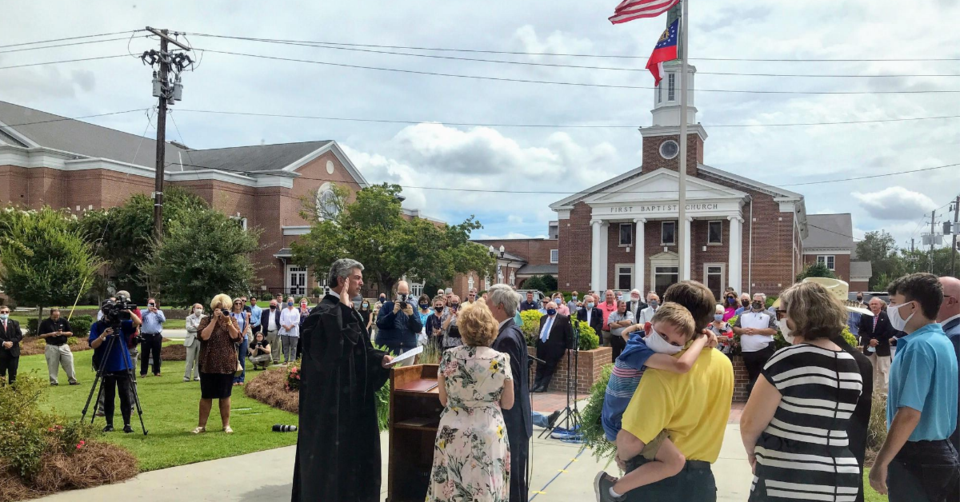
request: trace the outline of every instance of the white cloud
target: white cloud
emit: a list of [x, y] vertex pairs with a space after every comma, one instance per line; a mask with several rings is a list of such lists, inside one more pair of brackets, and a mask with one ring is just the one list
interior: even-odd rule
[[872, 217], [882, 220], [913, 220], [923, 213], [934, 209], [938, 206], [931, 198], [924, 194], [910, 190], [900, 186], [892, 186], [879, 191], [870, 193], [853, 192], [852, 194], [862, 208], [866, 210]]

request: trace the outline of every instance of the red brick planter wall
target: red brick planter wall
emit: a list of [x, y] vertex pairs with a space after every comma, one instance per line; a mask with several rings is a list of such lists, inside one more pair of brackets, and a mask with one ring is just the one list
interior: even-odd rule
[[[587, 397], [592, 386], [600, 377], [603, 365], [612, 363], [612, 349], [608, 347], [601, 347], [593, 350], [579, 352], [579, 374], [576, 380], [578, 394], [583, 397]], [[566, 392], [568, 370], [566, 355], [558, 365], [548, 390]], [[530, 384], [533, 385], [537, 363], [535, 361], [530, 370]], [[528, 354], [536, 356], [536, 349], [528, 346]], [[568, 351], [572, 358], [577, 357], [573, 351]], [[571, 370], [573, 370], [575, 359], [571, 359]]]
[[746, 402], [748, 396], [747, 392], [748, 376], [741, 356], [737, 355], [732, 358], [734, 373], [734, 385], [733, 402]]

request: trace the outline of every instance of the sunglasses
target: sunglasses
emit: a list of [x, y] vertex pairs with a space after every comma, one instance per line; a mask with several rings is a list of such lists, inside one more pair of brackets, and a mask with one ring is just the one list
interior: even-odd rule
[[776, 316], [777, 320], [782, 320], [786, 315], [787, 311], [784, 309], [777, 308], [775, 312], [776, 312]]

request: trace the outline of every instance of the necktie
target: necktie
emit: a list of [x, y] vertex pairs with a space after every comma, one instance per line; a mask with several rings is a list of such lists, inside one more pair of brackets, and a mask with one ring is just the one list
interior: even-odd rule
[[874, 318], [873, 327], [873, 331], [875, 332], [879, 318], [879, 315], [875, 315]]
[[545, 343], [549, 336], [550, 330], [552, 326], [553, 319], [552, 317], [548, 317], [543, 330], [540, 337], [540, 340]]

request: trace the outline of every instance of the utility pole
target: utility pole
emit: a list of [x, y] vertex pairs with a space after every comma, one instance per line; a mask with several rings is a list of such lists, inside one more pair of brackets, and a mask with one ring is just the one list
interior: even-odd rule
[[[145, 29], [160, 38], [160, 52], [152, 51], [145, 52], [141, 57], [144, 62], [151, 65], [159, 63], [159, 69], [154, 74], [154, 94], [158, 99], [157, 133], [156, 140], [156, 155], [154, 203], [154, 236], [158, 241], [162, 239], [163, 233], [163, 195], [165, 160], [165, 134], [167, 106], [178, 100], [182, 88], [179, 82], [179, 74], [185, 65], [192, 63], [189, 58], [183, 54], [172, 55], [168, 49], [168, 44], [173, 44], [187, 52], [192, 49], [188, 46], [171, 37], [168, 29], [156, 29], [149, 26]], [[175, 67], [177, 75], [177, 81], [172, 86], [169, 80], [171, 65]]]
[[935, 222], [935, 215], [936, 211], [931, 212], [931, 222], [930, 245], [930, 251], [929, 272], [933, 273], [934, 252], [934, 248]]
[[957, 246], [957, 235], [960, 230], [958, 227], [960, 220], [960, 195], [958, 195], [954, 202], [954, 218], [951, 230], [952, 237], [951, 254], [951, 277], [957, 277], [956, 270], [956, 257], [958, 253]]

